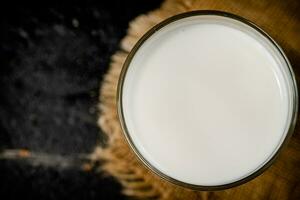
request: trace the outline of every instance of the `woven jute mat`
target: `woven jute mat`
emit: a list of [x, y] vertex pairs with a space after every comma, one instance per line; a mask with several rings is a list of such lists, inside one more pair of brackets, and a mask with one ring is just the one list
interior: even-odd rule
[[176, 14], [193, 10], [218, 10], [230, 12], [246, 18], [254, 22], [261, 27], [275, 39], [282, 46], [291, 62], [298, 78], [300, 66], [300, 3], [296, 0], [275, 1], [263, 0], [244, 1], [238, 0], [219, 1], [207, 0], [191, 1], [193, 0], [166, 0], [160, 8], [149, 13], [138, 17], [130, 23], [127, 36], [121, 41], [120, 50], [113, 55], [109, 70], [105, 76], [100, 93], [100, 114], [98, 123], [101, 128], [108, 136], [106, 147], [97, 147], [93, 156], [104, 161], [100, 168], [108, 174], [116, 178], [122, 185], [124, 194], [134, 198], [143, 199], [186, 199], [190, 200], [197, 199], [226, 199], [230, 200], [239, 199], [278, 199], [282, 200], [287, 199], [300, 199], [300, 145], [299, 128], [297, 127], [292, 139], [271, 168], [255, 179], [241, 186], [226, 190], [213, 192], [206, 192], [194, 191], [179, 187], [162, 180], [147, 169], [139, 162], [124, 139], [117, 115], [116, 106], [116, 94], [119, 75], [126, 57], [139, 38], [148, 30], [153, 26], [165, 19]]

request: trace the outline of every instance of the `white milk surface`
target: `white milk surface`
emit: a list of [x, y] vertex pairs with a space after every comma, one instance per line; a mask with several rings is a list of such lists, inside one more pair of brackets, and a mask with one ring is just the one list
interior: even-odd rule
[[254, 172], [272, 157], [284, 138], [289, 109], [289, 99], [283, 65], [276, 50], [263, 36], [248, 26], [229, 18], [213, 16], [199, 16], [188, 18], [171, 23], [150, 37], [136, 53], [127, 72], [123, 87], [122, 103], [125, 122], [133, 143], [144, 158], [158, 170], [170, 177], [191, 184], [207, 186], [227, 184], [241, 179]]

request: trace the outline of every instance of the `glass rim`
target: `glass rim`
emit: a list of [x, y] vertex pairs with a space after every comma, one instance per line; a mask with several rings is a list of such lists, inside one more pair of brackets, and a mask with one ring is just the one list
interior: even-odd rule
[[[227, 189], [243, 184], [251, 180], [260, 175], [273, 164], [275, 160], [283, 149], [287, 144], [293, 134], [296, 123], [298, 112], [298, 93], [295, 75], [288, 59], [281, 47], [262, 29], [252, 22], [244, 18], [234, 14], [222, 11], [212, 10], [196, 10], [175, 15], [166, 19], [154, 26], [141, 37], [129, 53], [123, 65], [118, 82], [117, 91], [117, 112], [123, 134], [130, 148], [146, 168], [163, 179], [178, 186], [180, 186], [194, 190], [205, 191], [211, 191]], [[133, 58], [136, 53], [146, 40], [152, 36], [156, 32], [171, 23], [186, 18], [196, 16], [204, 16], [202, 15], [221, 16], [236, 20], [251, 27], [260, 34], [272, 44], [280, 54], [287, 66], [289, 78], [292, 84], [288, 87], [292, 90], [291, 102], [292, 100], [291, 116], [286, 133], [283, 140], [270, 158], [257, 169], [244, 177], [233, 182], [220, 185], [211, 185], [211, 186], [191, 184], [173, 178], [160, 171], [149, 162], [140, 152], [133, 142], [126, 124], [123, 111], [122, 97], [123, 93], [123, 86], [127, 71]]]

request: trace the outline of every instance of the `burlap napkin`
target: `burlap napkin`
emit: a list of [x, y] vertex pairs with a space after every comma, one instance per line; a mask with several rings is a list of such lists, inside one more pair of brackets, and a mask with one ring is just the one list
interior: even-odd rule
[[94, 154], [99, 159], [103, 160], [102, 170], [115, 177], [123, 186], [123, 194], [140, 199], [186, 199], [190, 200], [197, 199], [228, 199], [232, 200], [237, 199], [300, 199], [300, 145], [299, 128], [296, 126], [296, 131], [288, 146], [280, 155], [272, 167], [260, 176], [253, 180], [241, 186], [222, 191], [212, 192], [199, 192], [186, 189], [173, 185], [162, 180], [153, 174], [141, 164], [133, 153], [129, 148], [123, 137], [119, 123], [116, 110], [116, 89], [119, 76], [124, 60], [138, 39], [150, 28], [164, 19], [173, 15], [184, 12], [194, 10], [208, 10], [212, 9], [225, 11], [240, 15], [254, 22], [261, 27], [275, 39], [282, 47], [291, 61], [297, 77], [299, 76], [300, 62], [300, 2], [296, 0], [274, 1], [262, 0], [264, 1], [255, 0], [251, 1], [231, 0], [225, 1], [201, 0], [197, 1], [187, 0], [166, 0], [159, 9], [138, 17], [130, 23], [127, 36], [122, 40], [120, 50], [113, 55], [109, 70], [104, 79], [101, 91], [99, 108], [100, 108], [99, 124], [108, 137], [107, 145], [96, 149]]

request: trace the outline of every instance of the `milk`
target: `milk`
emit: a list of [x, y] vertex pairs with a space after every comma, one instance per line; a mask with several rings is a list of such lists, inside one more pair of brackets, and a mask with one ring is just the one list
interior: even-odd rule
[[194, 16], [172, 22], [155, 33], [139, 48], [132, 60], [125, 76], [122, 88], [122, 106], [125, 124], [133, 144], [144, 159], [160, 172], [174, 179], [190, 184], [206, 186], [222, 185], [234, 182], [248, 176], [256, 171], [262, 166], [275, 154], [286, 135], [287, 127], [290, 122], [291, 102], [291, 95], [289, 91], [289, 77], [286, 64], [280, 53], [271, 42], [252, 28], [238, 21], [220, 16]]

